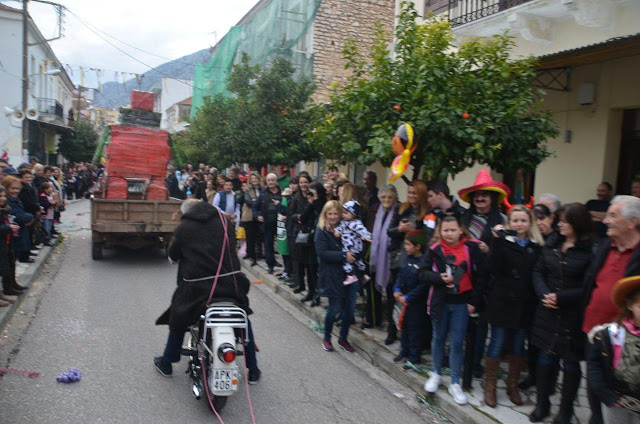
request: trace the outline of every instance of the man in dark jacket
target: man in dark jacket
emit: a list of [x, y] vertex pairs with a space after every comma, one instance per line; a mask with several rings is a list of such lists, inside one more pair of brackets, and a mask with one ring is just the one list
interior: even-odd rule
[[430, 240], [434, 232], [437, 225], [444, 216], [449, 215], [453, 215], [461, 219], [467, 210], [459, 204], [457, 200], [454, 200], [450, 193], [449, 187], [443, 181], [432, 181], [428, 183], [428, 200], [432, 208], [432, 213], [425, 217], [425, 231], [428, 235], [427, 240]]
[[[181, 223], [175, 230], [169, 250], [169, 259], [174, 262], [179, 262], [178, 275], [178, 286], [172, 297], [171, 306], [157, 321], [156, 325], [169, 325], [169, 335], [166, 347], [163, 355], [154, 359], [155, 367], [165, 376], [171, 375], [172, 371], [171, 363], [179, 362], [183, 336], [189, 326], [197, 322], [201, 314], [205, 311], [214, 281], [216, 275], [222, 275], [217, 282], [211, 299], [230, 300], [250, 314], [248, 294], [250, 282], [240, 270], [240, 264], [236, 251], [235, 229], [229, 221], [227, 226], [228, 246], [224, 246], [224, 229], [220, 213], [213, 205], [193, 199], [184, 202], [181, 208], [183, 214]], [[257, 366], [252, 328], [249, 322], [248, 335], [250, 340], [245, 349], [250, 384], [256, 384], [260, 377], [260, 371]], [[222, 258], [222, 265], [218, 272], [219, 263]]]
[[170, 197], [181, 199], [184, 197], [182, 192], [179, 188], [179, 184], [177, 178], [175, 174], [175, 169], [173, 166], [169, 166], [167, 170], [167, 175], [165, 181], [166, 186]]
[[[582, 303], [584, 311], [582, 329], [586, 335], [596, 326], [612, 322], [617, 315], [618, 310], [611, 300], [611, 290], [616, 282], [625, 277], [640, 274], [640, 199], [632, 196], [617, 196], [612, 200], [603, 222], [607, 227], [607, 238], [600, 241], [592, 259], [591, 266], [585, 275]], [[590, 423], [598, 424], [603, 422], [600, 401], [588, 383], [587, 387], [589, 402], [592, 413]], [[587, 357], [589, 357], [590, 346], [587, 342]]]
[[273, 270], [275, 266], [282, 267], [275, 259], [274, 246], [274, 240], [277, 230], [277, 214], [286, 212], [282, 205], [282, 195], [281, 190], [277, 183], [277, 176], [273, 173], [269, 173], [266, 178], [267, 187], [261, 193], [259, 199], [254, 205], [253, 210], [253, 214], [263, 226], [264, 230], [264, 248], [267, 265], [269, 269], [269, 273], [273, 274]]

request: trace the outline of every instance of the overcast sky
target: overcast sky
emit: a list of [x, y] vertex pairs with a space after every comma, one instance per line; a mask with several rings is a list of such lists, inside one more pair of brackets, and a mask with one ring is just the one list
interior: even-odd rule
[[[57, 0], [84, 21], [112, 36], [136, 47], [170, 59], [175, 59], [213, 45], [256, 4], [259, 0], [190, 0], [184, 1], [154, 0], [110, 0], [106, 1], [84, 0]], [[64, 13], [64, 38], [49, 42], [59, 60], [65, 64], [133, 73], [142, 73], [150, 69], [120, 52], [92, 32], [70, 13]], [[29, 7], [31, 15], [45, 37], [50, 38], [57, 30], [57, 16], [53, 7], [40, 3], [30, 2]], [[167, 60], [144, 53], [100, 34], [120, 48], [148, 65], [155, 66], [167, 62]], [[106, 71], [102, 82], [114, 81], [113, 71]], [[7, 5], [16, 8], [23, 7], [19, 2], [0, 0]], [[79, 73], [74, 71], [73, 80], [79, 79]], [[91, 77], [87, 76], [86, 84], [90, 85]]]

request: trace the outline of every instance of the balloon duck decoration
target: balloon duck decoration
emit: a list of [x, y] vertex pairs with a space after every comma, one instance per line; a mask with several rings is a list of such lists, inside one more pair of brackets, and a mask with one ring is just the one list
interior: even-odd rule
[[391, 172], [390, 183], [403, 176], [408, 168], [411, 156], [415, 151], [417, 147], [417, 142], [414, 142], [414, 131], [412, 127], [409, 123], [405, 123], [399, 126], [392, 140], [392, 150], [397, 155], [393, 161], [390, 168]]

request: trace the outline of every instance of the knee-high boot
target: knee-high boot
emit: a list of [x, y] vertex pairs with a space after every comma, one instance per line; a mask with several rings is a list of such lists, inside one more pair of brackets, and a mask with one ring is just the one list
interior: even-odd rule
[[536, 387], [537, 394], [536, 401], [536, 408], [529, 416], [529, 421], [534, 423], [543, 421], [550, 413], [550, 404], [549, 397], [550, 395], [551, 381], [553, 373], [553, 366], [537, 364]]
[[484, 399], [487, 406], [494, 408], [497, 404], [496, 390], [497, 384], [497, 379], [499, 370], [500, 358], [495, 358], [485, 357], [485, 390]]
[[509, 355], [509, 371], [507, 381], [507, 393], [512, 403], [518, 406], [522, 405], [523, 403], [518, 390], [518, 383], [525, 359], [524, 356], [515, 355], [511, 354], [513, 355]]
[[569, 424], [574, 410], [574, 401], [578, 391], [581, 377], [580, 372], [574, 373], [564, 371], [563, 376], [563, 383], [561, 391], [561, 402], [559, 412], [552, 424]]

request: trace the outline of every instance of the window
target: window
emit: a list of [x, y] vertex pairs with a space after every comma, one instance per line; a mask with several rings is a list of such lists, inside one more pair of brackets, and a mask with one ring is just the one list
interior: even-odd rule
[[[447, 11], [449, 7], [450, 0], [425, 0], [425, 6], [424, 10], [425, 16], [428, 12], [432, 12], [436, 15]], [[451, 2], [454, 3], [456, 2]]]

